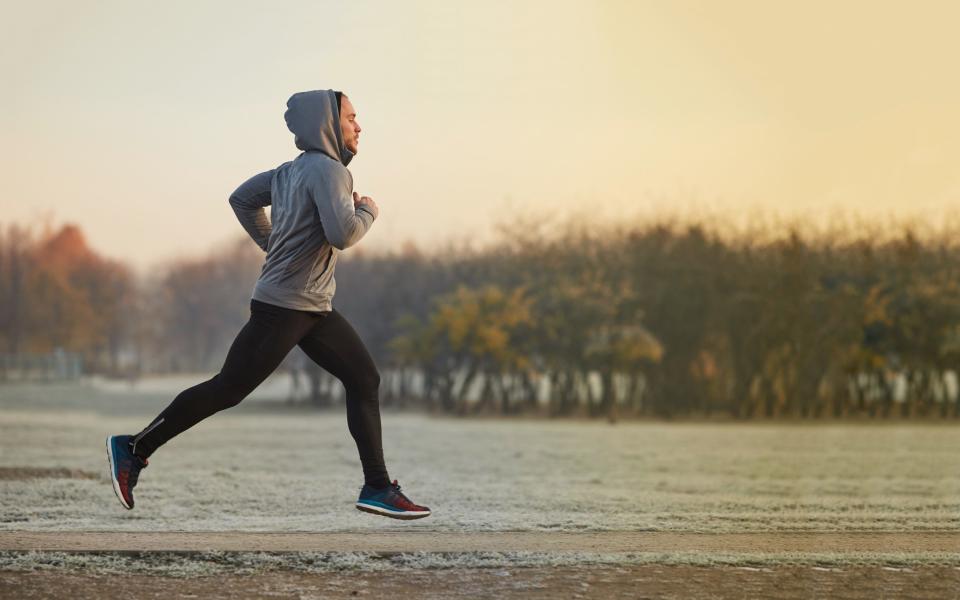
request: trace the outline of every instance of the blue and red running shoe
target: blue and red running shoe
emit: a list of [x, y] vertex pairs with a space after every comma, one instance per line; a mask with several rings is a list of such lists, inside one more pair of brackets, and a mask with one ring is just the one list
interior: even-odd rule
[[136, 485], [140, 471], [148, 465], [148, 459], [140, 457], [132, 453], [129, 443], [134, 437], [130, 435], [115, 435], [106, 437], [106, 446], [109, 466], [114, 490], [121, 503], [126, 508], [131, 510], [134, 506], [133, 489]]
[[398, 483], [395, 479], [389, 487], [378, 489], [365, 484], [361, 489], [360, 496], [356, 503], [356, 508], [362, 511], [393, 518], [406, 520], [423, 518], [428, 516], [432, 513], [428, 507], [417, 505], [402, 493]]

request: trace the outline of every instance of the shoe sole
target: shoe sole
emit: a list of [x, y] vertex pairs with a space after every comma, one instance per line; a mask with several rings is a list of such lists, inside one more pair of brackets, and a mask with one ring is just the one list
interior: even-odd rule
[[429, 511], [425, 512], [397, 511], [392, 511], [379, 507], [358, 503], [355, 504], [356, 508], [361, 511], [391, 518], [405, 520], [413, 520], [427, 517], [433, 514]]
[[123, 507], [129, 510], [133, 508], [132, 506], [128, 505], [124, 499], [120, 489], [119, 483], [115, 475], [116, 471], [115, 466], [115, 461], [113, 451], [112, 436], [107, 436], [106, 443], [108, 462], [113, 488]]

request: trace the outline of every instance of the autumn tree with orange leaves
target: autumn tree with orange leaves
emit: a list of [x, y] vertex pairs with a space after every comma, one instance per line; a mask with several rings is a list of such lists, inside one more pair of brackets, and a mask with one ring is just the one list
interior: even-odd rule
[[128, 318], [136, 292], [134, 277], [129, 267], [118, 261], [102, 257], [89, 247], [82, 232], [76, 225], [68, 225], [36, 235], [29, 229], [12, 225], [0, 232], [0, 319], [3, 325], [0, 331], [6, 351], [11, 354], [27, 352], [44, 353], [58, 348], [81, 354], [89, 369], [108, 372], [117, 370], [120, 351], [127, 335]]

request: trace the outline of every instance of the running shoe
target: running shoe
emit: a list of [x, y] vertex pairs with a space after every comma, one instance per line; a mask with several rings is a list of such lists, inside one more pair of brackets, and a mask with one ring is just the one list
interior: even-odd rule
[[121, 503], [126, 508], [131, 510], [134, 506], [133, 489], [136, 485], [140, 471], [148, 465], [148, 459], [140, 457], [132, 453], [129, 443], [134, 437], [130, 435], [115, 435], [106, 437], [106, 445], [108, 461], [114, 490]]
[[408, 520], [422, 518], [430, 516], [431, 512], [429, 508], [415, 504], [401, 492], [401, 487], [395, 479], [388, 488], [378, 489], [365, 484], [361, 489], [360, 495], [355, 507], [359, 510], [392, 518]]

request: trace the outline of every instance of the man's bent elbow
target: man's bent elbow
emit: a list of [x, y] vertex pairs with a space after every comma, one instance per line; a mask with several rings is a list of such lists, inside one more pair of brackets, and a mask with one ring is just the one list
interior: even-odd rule
[[356, 244], [363, 236], [363, 231], [355, 228], [349, 231], [345, 231], [332, 235], [327, 235], [327, 240], [331, 245], [339, 250], [344, 250]]
[[327, 240], [330, 245], [335, 248], [342, 251], [343, 250], [350, 246], [349, 245], [344, 237], [338, 236], [331, 236], [327, 235]]

